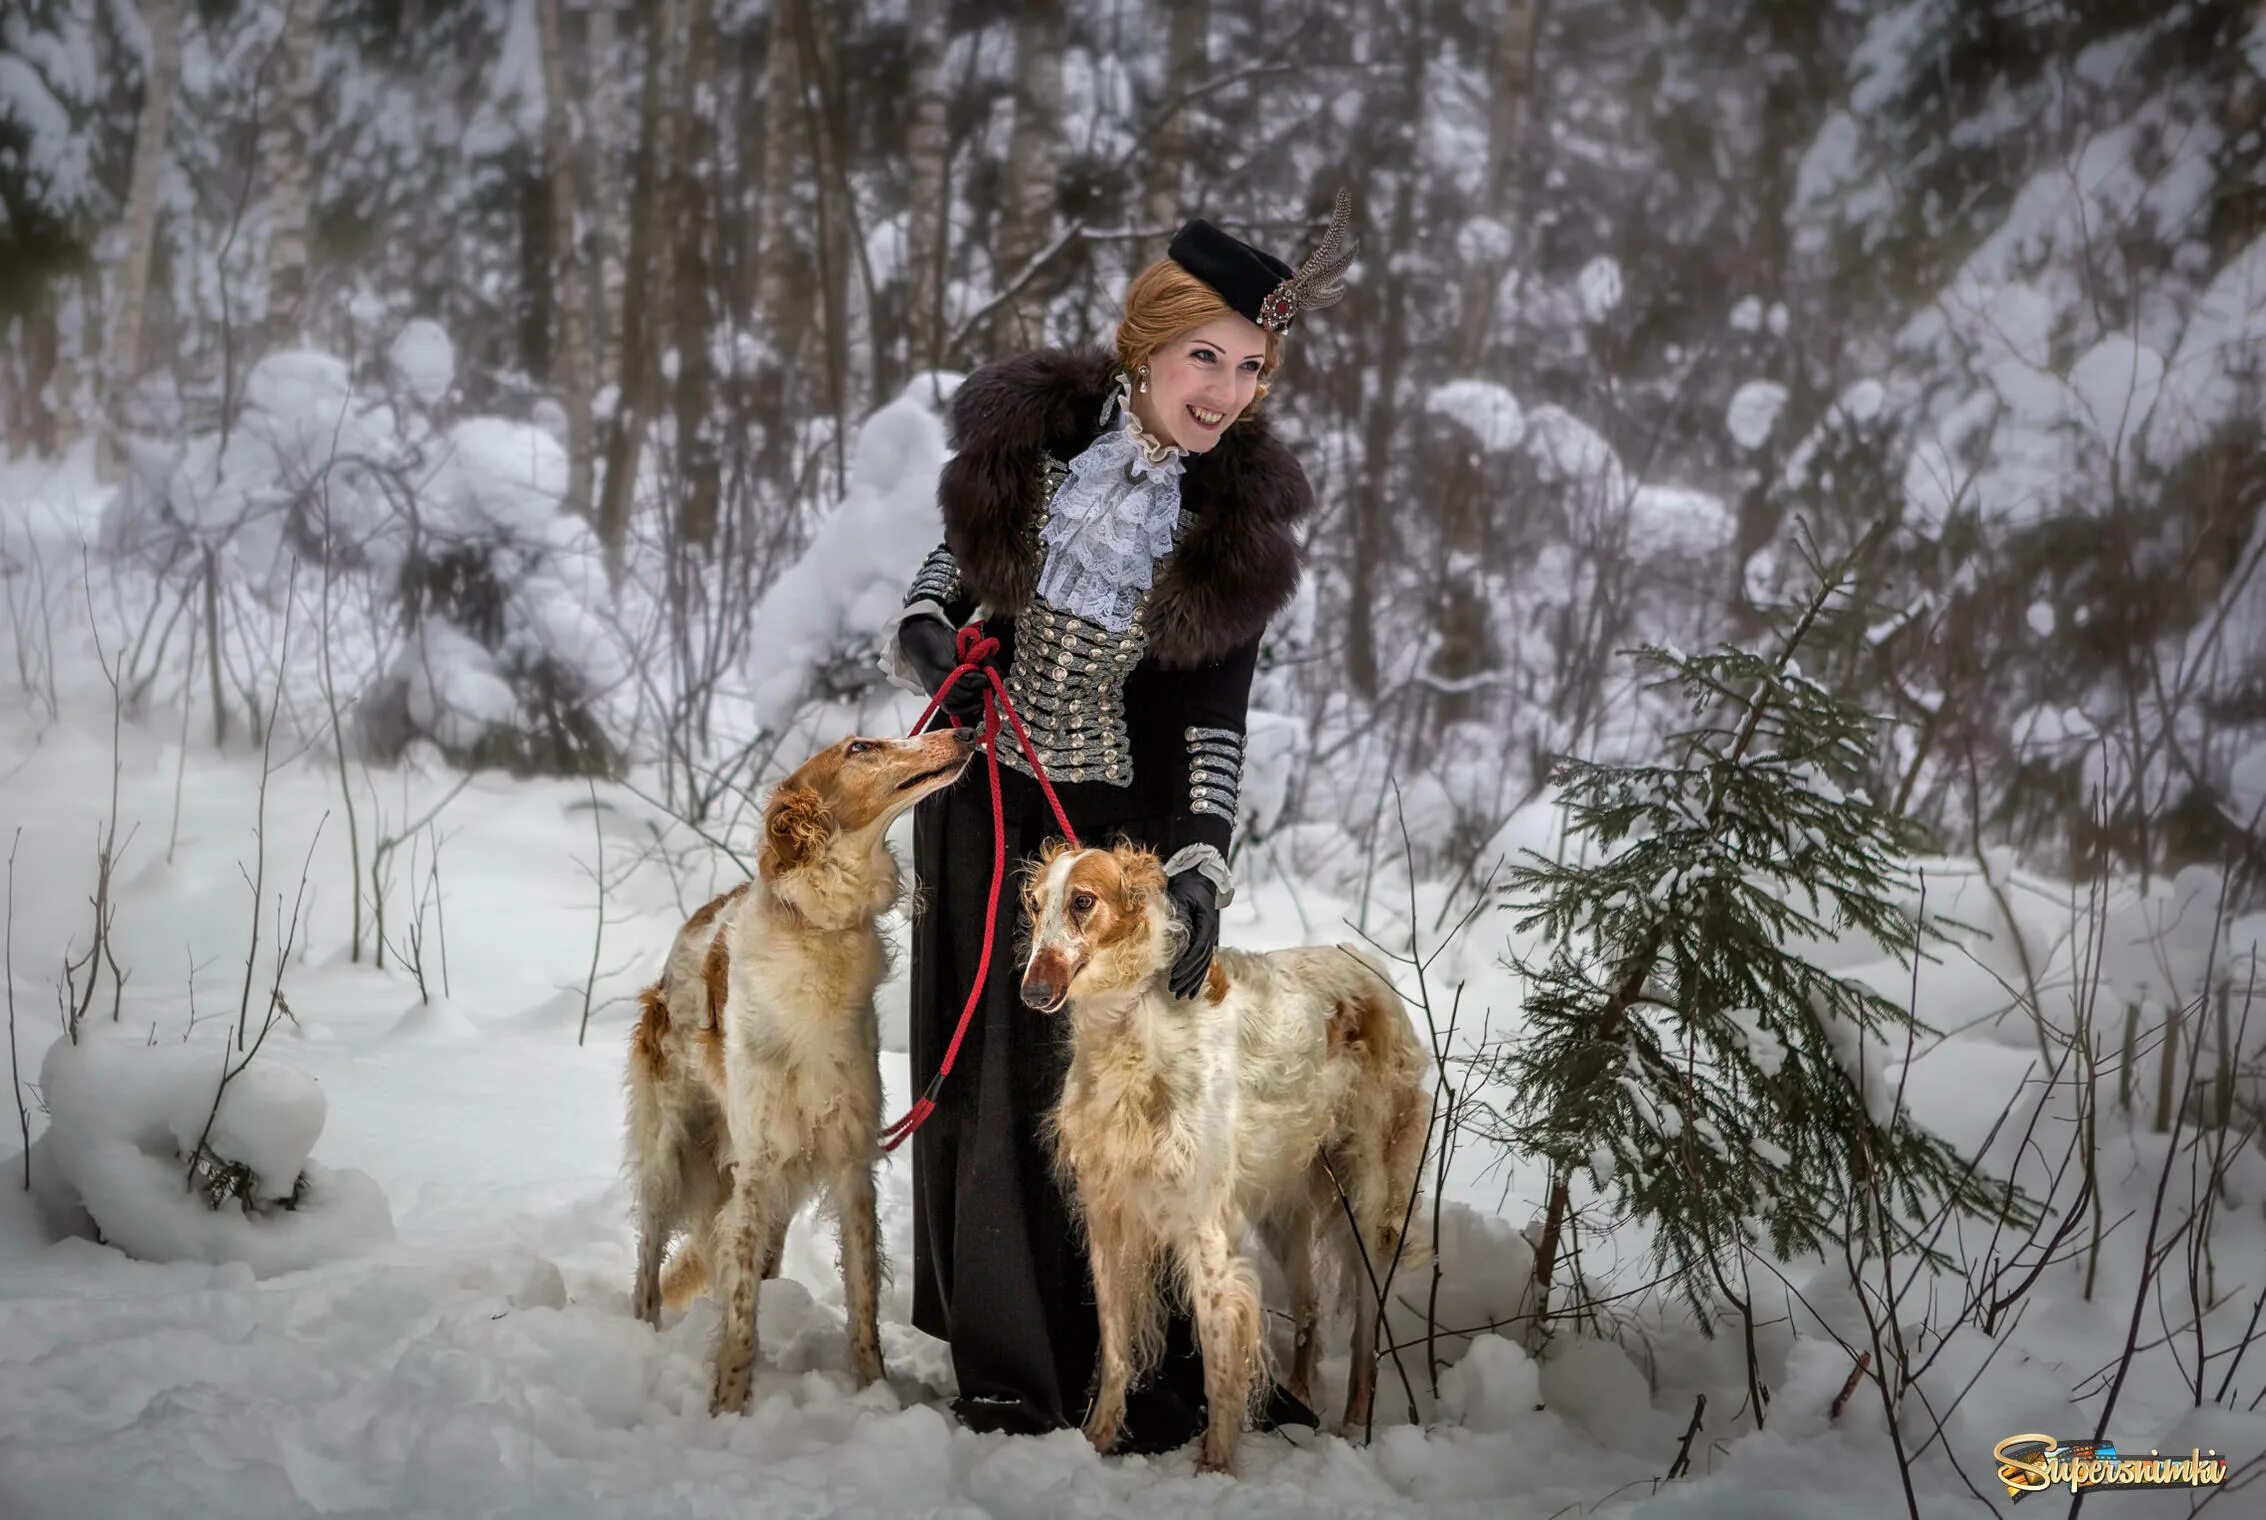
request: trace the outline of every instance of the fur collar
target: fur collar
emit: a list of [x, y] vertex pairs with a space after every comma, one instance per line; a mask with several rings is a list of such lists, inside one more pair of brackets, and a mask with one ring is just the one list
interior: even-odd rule
[[[1114, 392], [1114, 351], [1100, 348], [1076, 352], [1041, 348], [978, 368], [962, 383], [951, 401], [950, 432], [954, 455], [943, 468], [939, 490], [946, 539], [967, 590], [1000, 615], [1014, 616], [1033, 599], [1043, 549], [1035, 532], [1045, 453], [1067, 462], [1097, 437], [1101, 412]], [[1151, 655], [1170, 669], [1211, 663], [1260, 633], [1295, 593], [1302, 561], [1295, 528], [1311, 509], [1312, 490], [1298, 461], [1261, 415], [1235, 422], [1209, 452], [1189, 455], [1181, 482], [1183, 509], [1190, 519], [1179, 546], [1161, 565], [1144, 617]]]

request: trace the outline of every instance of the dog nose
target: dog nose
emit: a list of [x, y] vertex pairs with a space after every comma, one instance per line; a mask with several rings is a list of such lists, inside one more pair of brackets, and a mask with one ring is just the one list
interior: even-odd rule
[[1021, 985], [1021, 998], [1026, 1006], [1038, 1011], [1044, 1011], [1058, 1004], [1062, 995], [1062, 985], [1046, 973], [1035, 968], [1026, 975]]
[[958, 742], [963, 745], [974, 745], [980, 737], [978, 730], [972, 725], [967, 725], [950, 731]]

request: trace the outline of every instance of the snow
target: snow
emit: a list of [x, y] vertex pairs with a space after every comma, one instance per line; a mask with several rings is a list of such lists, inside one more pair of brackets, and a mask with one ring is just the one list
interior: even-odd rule
[[[184, 1099], [217, 1079], [245, 947], [259, 753], [179, 740], [179, 711], [162, 692], [122, 732], [118, 944], [133, 976], [81, 1048], [55, 1046], [53, 965], [84, 942], [94, 829], [107, 807], [110, 713], [83, 638], [59, 619], [62, 711], [0, 704], [0, 833], [22, 837], [12, 924], [17, 1053], [53, 1112], [31, 1112], [40, 1196], [0, 1188], [0, 1514], [15, 1516], [596, 1515], [1456, 1515], [1873, 1516], [1899, 1486], [1874, 1390], [1828, 1421], [1851, 1360], [1833, 1336], [1863, 1332], [1835, 1262], [1758, 1263], [1755, 1356], [1773, 1398], [1766, 1430], [1741, 1411], [1748, 1369], [1738, 1325], [1712, 1340], [1657, 1294], [1645, 1231], [1605, 1227], [1589, 1177], [1576, 1177], [1581, 1278], [1601, 1300], [1603, 1335], [1563, 1328], [1537, 1356], [1518, 1344], [1546, 1166], [1468, 1137], [1450, 1159], [1438, 1226], [1438, 1344], [1426, 1345], [1429, 1267], [1393, 1295], [1375, 1436], [1253, 1434], [1237, 1481], [1194, 1475], [1191, 1454], [1101, 1459], [1072, 1431], [1032, 1440], [973, 1435], [950, 1421], [950, 1356], [910, 1325], [910, 1166], [881, 1166], [886, 1384], [860, 1392], [850, 1382], [830, 1227], [798, 1219], [780, 1278], [760, 1292], [763, 1356], [748, 1417], [709, 1419], [705, 1358], [717, 1311], [703, 1301], [653, 1331], [629, 1317], [633, 1235], [621, 1166], [622, 1070], [631, 1006], [687, 909], [735, 878], [730, 863], [675, 820], [613, 783], [455, 775], [430, 757], [355, 775], [364, 841], [465, 787], [443, 818], [451, 989], [444, 995], [348, 953], [355, 893], [330, 749], [281, 742], [265, 810], [268, 885], [315, 847], [307, 924], [283, 976], [297, 1021], [276, 1027], [214, 1139], [254, 1157], [268, 1194], [297, 1160], [311, 1188], [298, 1210], [211, 1210], [181, 1190]], [[2158, 1006], [2196, 986], [2202, 934], [2223, 915], [2206, 872], [2115, 890], [2082, 936], [2083, 890], [1993, 859], [2004, 918], [1974, 862], [1928, 861], [1927, 907], [1955, 937], [1918, 973], [1917, 1000], [1942, 1042], [1863, 1051], [1877, 1112], [1902, 1082], [1909, 1116], [2042, 1190], [2047, 1164], [1989, 1125], [2010, 1094], [2035, 1092], [2036, 1029], [2008, 991], [2034, 975], [2062, 1028], [2090, 965], [2104, 966], [2107, 999], [2144, 994]], [[1923, 1514], [1964, 1513], [1992, 1440], [2067, 1419], [2090, 1370], [2116, 1358], [2130, 1314], [2139, 1231], [2108, 1231], [2093, 1298], [2075, 1261], [2049, 1268], [2002, 1351], [1963, 1333], [1921, 1385], [1951, 1423], [1915, 1475]], [[1254, 948], [1372, 935], [1389, 950], [1461, 913], [1444, 884], [1395, 876], [1338, 822], [1291, 822], [1241, 857], [1224, 937]], [[934, 410], [902, 397], [867, 422], [822, 568], [846, 604], [908, 569], [933, 542]], [[1728, 541], [1728, 514], [1706, 493], [1630, 483], [1603, 437], [1559, 408], [1535, 407], [1519, 448], [1626, 511], [1663, 557]], [[2266, 1418], [2234, 1408], [2197, 1412], [2168, 1351], [2136, 1360], [2115, 1433], [2251, 1453], [2266, 1443]], [[1430, 970], [1437, 1007], [1461, 981], [1460, 1043], [1484, 1029], [1515, 1040], [1525, 1017], [1507, 913], [1486, 913]], [[2146, 1209], [2163, 1143], [2131, 1115], [2103, 1112], [2108, 1217]], [[500, 431], [497, 448], [459, 449], [505, 475], [478, 519], [537, 527], [549, 476]], [[435, 701], [477, 717], [501, 698], [448, 624], [426, 620]], [[1272, 822], [1305, 718], [1255, 715], [1246, 801]], [[0, 475], [7, 498], [53, 503], [40, 528], [68, 540], [101, 510], [88, 481]], [[1915, 975], [1855, 938], [1819, 945], [1819, 961], [1902, 999]], [[1488, 850], [1559, 851], [1565, 818], [1545, 796], [1496, 827]], [[821, 649], [856, 626], [808, 587], [770, 626]], [[2212, 1226], [2218, 1261], [2256, 1260], [2266, 1244], [2255, 1210], [2226, 1209]], [[594, 804], [614, 849], [603, 953], [592, 966]], [[1462, 804], [1429, 776], [1407, 787], [1411, 827], [1436, 836]], [[814, 733], [787, 738], [766, 780], [852, 720], [821, 700]], [[2201, 1323], [2213, 1350], [2237, 1344], [2248, 1299], [2231, 1293]], [[1688, 1478], [1662, 1480], [1700, 1395], [1710, 1401]], [[1324, 1405], [1343, 1397], [1346, 1327], [1325, 1331]], [[2266, 919], [2233, 918], [2221, 954], [2256, 954]], [[883, 1064], [893, 1112], [910, 1096], [896, 1038]], [[1746, 1048], [1769, 1071], [1789, 1053], [1757, 1024]], [[903, 976], [881, 992], [883, 1028], [903, 1029]], [[860, 723], [900, 731], [913, 709], [895, 698]], [[2246, 1153], [2230, 1186], [2255, 1199], [2260, 1175]], [[1958, 1302], [1956, 1273], [1911, 1296]], [[2039, 1133], [2071, 1133], [2066, 1107], [2049, 1107]], [[903, 913], [884, 923], [903, 966]], [[389, 937], [410, 910], [394, 888]]]
[[68, 112], [28, 60], [0, 52], [0, 119], [16, 126], [24, 136], [23, 165], [34, 183], [60, 200], [69, 198], [72, 186], [85, 181], [87, 146], [80, 134], [73, 133]]
[[1520, 1347], [1499, 1335], [1489, 1334], [1475, 1340], [1463, 1360], [1443, 1375], [1441, 1391], [1443, 1411], [1468, 1429], [1484, 1433], [1509, 1431], [1538, 1407], [1542, 1384], [1536, 1365]]
[[1583, 312], [1588, 321], [1595, 323], [1604, 321], [1619, 304], [1622, 293], [1622, 273], [1618, 262], [1609, 256], [1601, 255], [1589, 261], [1579, 273], [1577, 284]]
[[1515, 448], [1526, 435], [1525, 417], [1514, 395], [1500, 383], [1474, 378], [1452, 380], [1433, 387], [1425, 403], [1429, 412], [1451, 418], [1469, 433], [1484, 453], [1503, 453]]
[[430, 407], [442, 402], [454, 383], [456, 367], [454, 347], [446, 332], [436, 323], [420, 317], [405, 324], [388, 351], [389, 362], [395, 374], [421, 404]]
[[748, 643], [765, 653], [755, 675], [753, 699], [758, 721], [783, 729], [810, 700], [831, 695], [821, 687], [829, 669], [839, 664], [862, 670], [870, 665], [877, 632], [898, 609], [908, 583], [942, 535], [936, 503], [936, 479], [947, 454], [942, 414], [958, 378], [955, 374], [916, 376], [895, 399], [868, 418], [857, 433], [847, 491], [820, 523], [803, 555], [764, 593], [753, 614]]
[[1632, 493], [1629, 509], [1629, 546], [1632, 553], [1645, 557], [1666, 556], [1679, 558], [1709, 554], [1729, 546], [1734, 527], [1733, 518], [1720, 499], [1704, 492], [1676, 487], [1646, 485]]
[[565, 449], [541, 429], [501, 417], [477, 416], [460, 421], [447, 430], [438, 467], [427, 490], [427, 527], [465, 537], [551, 539], [567, 485], [568, 459]]
[[1726, 427], [1740, 447], [1749, 451], [1760, 448], [1770, 435], [1788, 398], [1788, 388], [1777, 382], [1757, 379], [1743, 383], [1731, 398], [1726, 415]]
[[390, 674], [406, 682], [409, 717], [418, 731], [453, 749], [469, 748], [491, 727], [509, 723], [518, 709], [518, 699], [494, 657], [485, 647], [442, 617], [426, 617], [402, 649]]
[[477, 158], [503, 153], [515, 144], [540, 144], [543, 140], [546, 100], [535, 0], [511, 0], [495, 63], [484, 80], [482, 98], [467, 127], [463, 150]]
[[2157, 403], [2148, 415], [2146, 445], [2150, 459], [2162, 466], [2204, 443], [2219, 426], [2233, 419], [2246, 401], [2256, 407], [2261, 353], [2266, 351], [2266, 237], [2260, 237], [2234, 256], [2210, 283], [2196, 305], [2163, 374]]
[[1605, 500], [1619, 499], [1626, 489], [1619, 457], [1600, 433], [1560, 406], [1547, 404], [1527, 412], [1524, 448], [1541, 467], [1545, 477], [1595, 492]]
[[1468, 264], [1496, 263], [1508, 259], [1515, 244], [1513, 231], [1502, 219], [1481, 214], [1469, 217], [1459, 227], [1456, 234], [1456, 248], [1459, 261]]
[[[152, 1044], [120, 1028], [93, 1025], [76, 1042], [58, 1037], [41, 1063], [40, 1090], [50, 1122], [33, 1147], [31, 1165], [48, 1218], [67, 1223], [81, 1209], [104, 1240], [142, 1262], [246, 1263], [260, 1277], [299, 1270], [385, 1242], [393, 1233], [392, 1218], [377, 1184], [360, 1171], [324, 1169], [308, 1159], [325, 1123], [324, 1099], [311, 1079], [278, 1061], [248, 1065], [221, 1089], [221, 1065], [211, 1042]], [[253, 1170], [256, 1200], [269, 1206], [291, 1197], [303, 1171], [307, 1195], [295, 1208], [213, 1206], [186, 1185], [187, 1161], [208, 1129], [210, 1154]]]

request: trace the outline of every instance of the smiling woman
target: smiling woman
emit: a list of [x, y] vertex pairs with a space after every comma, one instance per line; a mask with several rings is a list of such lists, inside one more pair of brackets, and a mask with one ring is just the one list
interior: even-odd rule
[[[901, 685], [932, 693], [955, 666], [954, 627], [976, 619], [999, 646], [994, 659], [1071, 825], [1083, 838], [1128, 840], [1156, 852], [1174, 919], [1173, 991], [1183, 998], [1202, 988], [1228, 895], [1248, 696], [1265, 627], [1295, 592], [1301, 559], [1295, 531], [1312, 504], [1306, 474], [1258, 409], [1295, 316], [1341, 295], [1348, 203], [1341, 195], [1329, 233], [1299, 270], [1196, 218], [1130, 284], [1112, 347], [1088, 352], [1031, 351], [980, 368], [952, 400], [952, 456], [939, 481], [945, 542], [927, 558], [890, 629], [888, 668]], [[1099, 1341], [1085, 1245], [1041, 1130], [1061, 1091], [1069, 1053], [1060, 1026], [1021, 1004], [1013, 956], [994, 954], [953, 1076], [915, 1140], [914, 1322], [952, 1345], [962, 1422], [982, 1429], [1039, 1432], [1082, 1424]], [[1012, 899], [986, 920], [994, 830], [987, 787], [962, 780], [917, 809], [914, 860], [926, 908], [913, 927], [910, 1003], [914, 1088], [936, 1073], [987, 942], [1015, 943]], [[1169, 1450], [1205, 1426], [1202, 1370], [1184, 1316], [1174, 1319], [1155, 1387], [1136, 1391], [1127, 1406], [1123, 1449]], [[1002, 745], [1001, 823], [1011, 860], [1035, 860], [1052, 829], [1052, 813], [1018, 746]], [[944, 704], [961, 721], [977, 715], [979, 683], [963, 680]]]

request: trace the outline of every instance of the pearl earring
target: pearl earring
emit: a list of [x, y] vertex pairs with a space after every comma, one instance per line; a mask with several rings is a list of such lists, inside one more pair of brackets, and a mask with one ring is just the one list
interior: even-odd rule
[[1149, 389], [1148, 366], [1145, 362], [1140, 371], [1139, 390], [1145, 394]]

